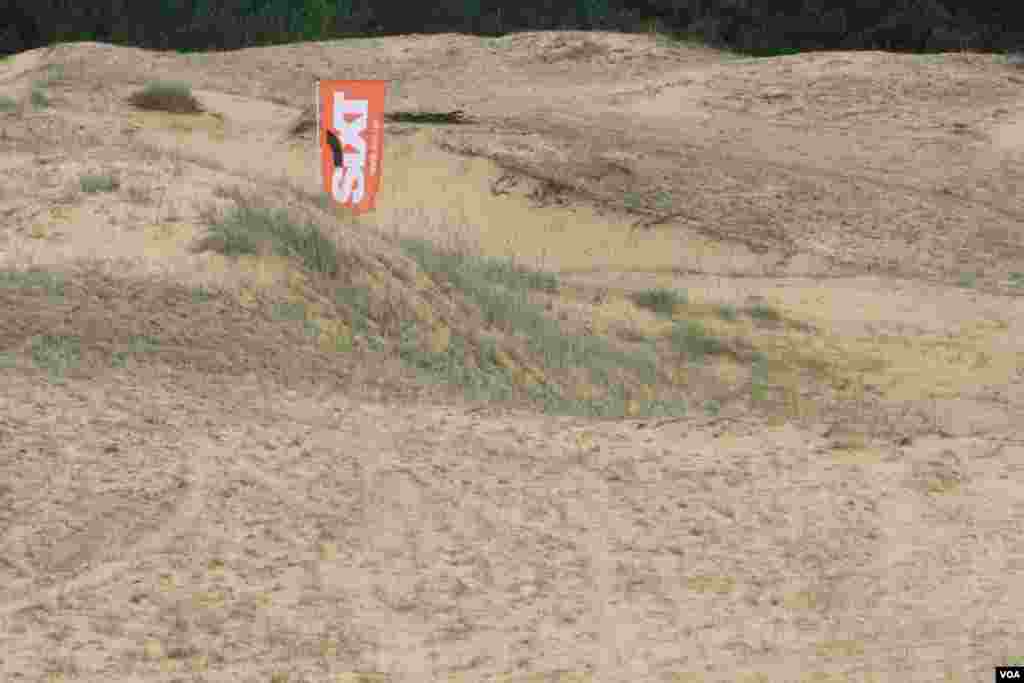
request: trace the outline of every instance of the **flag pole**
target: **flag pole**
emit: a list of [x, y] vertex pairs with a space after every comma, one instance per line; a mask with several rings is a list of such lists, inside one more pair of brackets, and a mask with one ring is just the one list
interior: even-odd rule
[[320, 97], [320, 80], [315, 78], [314, 85], [314, 101], [316, 116], [316, 131], [314, 138], [316, 168], [320, 169], [318, 174], [320, 181], [320, 185], [319, 192], [323, 192], [323, 185], [322, 170], [323, 164], [321, 158], [321, 144]]

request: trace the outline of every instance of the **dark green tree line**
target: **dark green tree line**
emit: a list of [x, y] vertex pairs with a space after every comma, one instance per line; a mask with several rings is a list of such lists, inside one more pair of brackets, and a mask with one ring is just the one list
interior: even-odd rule
[[112, 0], [0, 0], [0, 53], [7, 54], [56, 42], [91, 40], [158, 49], [197, 50], [233, 49], [274, 43], [369, 35], [445, 32], [467, 32], [496, 35], [511, 31], [575, 28], [588, 29], [632, 30], [646, 20], [657, 19], [663, 30], [688, 34], [716, 45], [754, 53], [827, 48], [862, 49], [936, 50], [965, 48], [1006, 50], [1024, 48], [1024, 29], [1013, 4], [998, 0], [697, 0], [435, 0], [419, 3], [399, 0]]

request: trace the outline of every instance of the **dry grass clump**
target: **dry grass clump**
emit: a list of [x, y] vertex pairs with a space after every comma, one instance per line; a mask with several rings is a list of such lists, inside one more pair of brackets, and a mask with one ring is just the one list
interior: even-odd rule
[[316, 108], [312, 105], [308, 105], [303, 110], [289, 129], [289, 134], [293, 136], [301, 136], [316, 130], [317, 126], [316, 115]]
[[191, 86], [185, 82], [162, 81], [156, 81], [150, 83], [143, 89], [133, 94], [129, 99], [129, 103], [138, 108], [148, 110], [187, 114], [194, 114], [201, 113], [205, 110], [191, 92]]

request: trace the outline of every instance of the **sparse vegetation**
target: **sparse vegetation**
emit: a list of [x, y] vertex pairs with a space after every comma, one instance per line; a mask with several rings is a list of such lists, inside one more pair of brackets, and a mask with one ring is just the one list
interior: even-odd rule
[[50, 104], [50, 99], [43, 91], [37, 88], [34, 88], [31, 93], [30, 100], [32, 104], [35, 108], [47, 108]]
[[445, 381], [462, 389], [466, 396], [472, 400], [502, 401], [512, 398], [514, 391], [514, 382], [509, 370], [499, 364], [496, 348], [488, 343], [475, 358], [476, 362], [471, 365], [466, 363], [469, 351], [466, 339], [457, 334], [449, 336], [447, 349], [437, 351], [423, 350], [414, 323], [408, 322], [403, 325], [398, 349], [399, 357], [405, 362], [421, 371], [428, 379]]
[[115, 191], [120, 187], [120, 183], [117, 177], [111, 174], [87, 174], [80, 177], [80, 187], [82, 191], [87, 193], [110, 192]]
[[732, 321], [736, 320], [737, 316], [737, 312], [734, 306], [727, 304], [723, 304], [718, 307], [718, 314], [723, 320]]
[[63, 80], [65, 75], [64, 65], [60, 64], [52, 64], [47, 67], [45, 75], [34, 83], [37, 88], [44, 88], [55, 84]]
[[129, 357], [154, 351], [160, 345], [157, 339], [144, 335], [133, 335], [130, 340], [127, 349], [115, 351], [112, 356], [111, 363], [113, 367], [124, 367], [127, 363]]
[[762, 353], [756, 353], [752, 365], [751, 398], [755, 403], [759, 403], [765, 400], [767, 393], [768, 380], [767, 371], [767, 359]]
[[44, 270], [17, 270], [5, 269], [0, 271], [0, 288], [32, 289], [37, 288], [42, 289], [52, 296], [57, 297], [62, 297], [64, 293], [64, 281], [61, 276]]
[[781, 315], [773, 308], [766, 304], [759, 302], [746, 309], [748, 314], [753, 318], [758, 320], [765, 321], [777, 322], [781, 320]]
[[277, 302], [274, 306], [274, 314], [276, 318], [284, 320], [295, 321], [305, 321], [306, 317], [306, 306], [301, 302]]
[[655, 207], [660, 211], [666, 211], [670, 209], [672, 205], [672, 201], [671, 196], [666, 192], [660, 191], [655, 194], [654, 201]]
[[314, 223], [298, 224], [290, 216], [287, 211], [255, 206], [242, 202], [222, 217], [210, 217], [210, 231], [196, 247], [197, 252], [209, 249], [231, 256], [260, 253], [261, 249], [268, 248], [277, 255], [289, 258], [298, 258], [309, 270], [331, 276], [337, 275], [338, 263], [336, 247]]
[[1018, 288], [1024, 288], [1024, 272], [1011, 272], [1008, 277], [1009, 283], [1011, 287]]
[[660, 288], [655, 288], [640, 292], [632, 296], [632, 300], [637, 306], [651, 310], [661, 315], [671, 317], [675, 310], [676, 306], [685, 305], [688, 299], [685, 291], [679, 291]]
[[0, 113], [13, 112], [18, 109], [18, 101], [8, 96], [0, 96]]
[[974, 273], [962, 273], [959, 278], [958, 283], [960, 287], [969, 288], [974, 287], [976, 283], [977, 275]]
[[197, 303], [204, 303], [210, 300], [213, 296], [211, 292], [204, 286], [200, 285], [193, 288], [191, 292], [193, 301]]
[[681, 321], [674, 325], [670, 334], [670, 339], [673, 349], [678, 352], [686, 354], [692, 362], [703, 362], [706, 355], [717, 353], [722, 349], [722, 345], [716, 338], [709, 336], [700, 322], [696, 321]]
[[55, 335], [45, 334], [33, 339], [31, 347], [32, 359], [38, 367], [46, 369], [54, 380], [61, 378], [67, 370], [77, 365], [81, 357], [80, 346], [80, 337], [72, 335]]
[[[471, 341], [449, 331], [447, 348], [439, 352], [423, 352], [415, 325], [410, 322], [403, 326], [400, 353], [403, 359], [434, 377], [459, 384], [472, 396], [486, 395], [494, 399], [512, 396], [516, 387], [525, 387], [526, 395], [548, 412], [603, 416], [621, 416], [629, 413], [630, 401], [626, 387], [613, 379], [622, 372], [629, 373], [644, 385], [653, 386], [657, 381], [657, 356], [650, 350], [627, 353], [614, 348], [603, 338], [593, 335], [566, 334], [557, 322], [547, 317], [542, 305], [528, 301], [529, 290], [555, 291], [558, 283], [554, 276], [518, 268], [508, 262], [443, 251], [423, 240], [405, 240], [401, 246], [434, 280], [446, 280], [480, 309], [486, 328], [524, 340], [527, 349], [541, 361], [542, 368], [531, 375], [499, 348], [494, 338], [484, 335], [478, 340], [473, 367], [466, 364]], [[546, 372], [566, 374], [575, 369], [584, 370], [593, 386], [608, 387], [603, 396], [566, 396], [554, 380], [542, 375]], [[685, 402], [650, 400], [637, 407], [645, 414], [678, 414], [685, 411]]]
[[155, 81], [150, 83], [143, 89], [133, 94], [129, 99], [129, 103], [140, 109], [162, 111], [173, 113], [192, 114], [202, 113], [204, 109], [191, 92], [191, 87], [188, 83], [173, 81]]

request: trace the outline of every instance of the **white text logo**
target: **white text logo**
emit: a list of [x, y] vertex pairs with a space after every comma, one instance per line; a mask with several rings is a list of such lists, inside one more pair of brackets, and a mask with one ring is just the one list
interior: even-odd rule
[[[365, 192], [365, 171], [367, 152], [367, 143], [363, 136], [368, 124], [368, 102], [364, 100], [345, 100], [344, 92], [336, 92], [334, 96], [333, 127], [342, 136], [340, 141], [343, 152], [343, 166], [335, 168], [332, 177], [332, 191], [334, 198], [343, 203], [351, 202], [357, 205], [362, 199]], [[354, 147], [354, 152], [349, 149]]]

